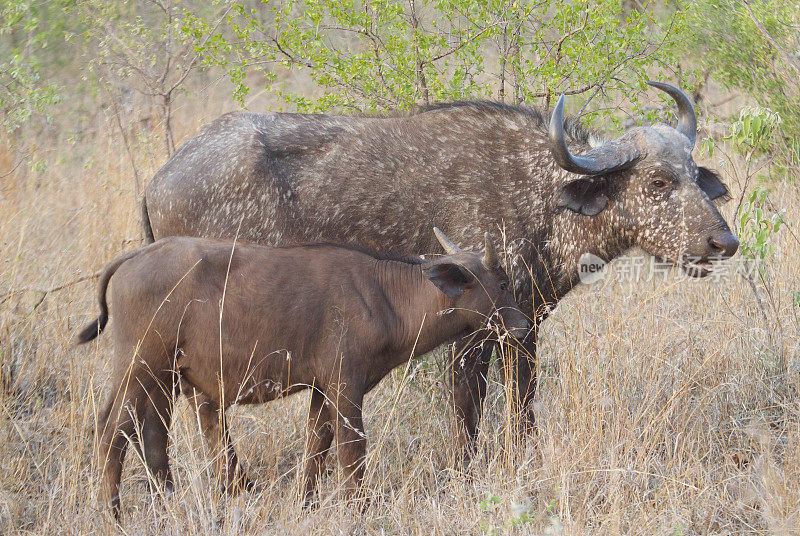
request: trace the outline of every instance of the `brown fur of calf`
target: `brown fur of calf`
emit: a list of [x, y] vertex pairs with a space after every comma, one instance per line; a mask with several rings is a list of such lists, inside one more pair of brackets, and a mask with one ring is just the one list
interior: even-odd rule
[[352, 248], [322, 245], [275, 248], [198, 238], [169, 237], [118, 258], [108, 266], [99, 284], [100, 317], [79, 335], [80, 344], [97, 337], [109, 319], [106, 292], [110, 278], [114, 275], [113, 301], [115, 320], [111, 391], [100, 419], [99, 455], [103, 469], [103, 492], [118, 520], [120, 509], [119, 489], [123, 460], [129, 437], [141, 442], [144, 459], [155, 479], [171, 491], [172, 481], [167, 458], [167, 440], [177, 379], [190, 388], [205, 436], [219, 460], [227, 485], [235, 489], [249, 484], [238, 463], [222, 410], [234, 404], [261, 403], [312, 387], [303, 478], [305, 501], [310, 501], [334, 435], [349, 494], [355, 491], [362, 477], [366, 442], [362, 421], [362, 397], [395, 367], [465, 333], [485, 331], [490, 315], [514, 334], [522, 334], [529, 326], [506, 287], [507, 279], [486, 236], [492, 256], [453, 250], [453, 254], [429, 260], [395, 260], [383, 258]]

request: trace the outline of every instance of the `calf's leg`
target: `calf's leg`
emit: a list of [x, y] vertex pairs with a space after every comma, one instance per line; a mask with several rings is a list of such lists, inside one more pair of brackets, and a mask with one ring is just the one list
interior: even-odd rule
[[306, 441], [303, 472], [303, 503], [307, 508], [311, 504], [318, 479], [324, 470], [326, 458], [334, 436], [333, 423], [328, 406], [325, 402], [325, 395], [317, 389], [312, 388], [306, 431]]
[[338, 457], [343, 474], [343, 479], [346, 495], [350, 498], [356, 498], [363, 480], [366, 450], [366, 436], [364, 432], [362, 414], [363, 392], [348, 386], [340, 389], [332, 389], [327, 392], [329, 402], [332, 406], [330, 410], [335, 412], [334, 418]]
[[241, 467], [233, 445], [226, 417], [224, 411], [220, 411], [219, 405], [204, 394], [196, 393], [190, 399], [196, 409], [205, 440], [209, 448], [210, 454], [214, 457], [218, 475], [222, 475], [225, 488], [230, 494], [235, 494], [244, 489], [248, 490], [252, 488], [252, 484]]
[[168, 493], [173, 492], [174, 486], [168, 458], [168, 434], [171, 424], [173, 405], [173, 397], [172, 392], [168, 385], [160, 385], [155, 390], [150, 391], [141, 430], [142, 455], [152, 478], [155, 484], [153, 491], [162, 490]]
[[142, 423], [142, 417], [145, 411], [146, 391], [139, 382], [133, 380], [121, 384], [111, 393], [111, 397], [99, 423], [98, 459], [101, 470], [101, 497], [107, 502], [116, 520], [119, 521], [121, 505], [119, 491], [124, 459], [128, 445], [129, 440], [135, 440], [136, 434]]

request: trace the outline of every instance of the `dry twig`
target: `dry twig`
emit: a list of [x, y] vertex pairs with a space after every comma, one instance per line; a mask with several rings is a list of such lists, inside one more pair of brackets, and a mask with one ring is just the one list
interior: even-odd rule
[[97, 278], [101, 276], [104, 270], [102, 269], [79, 277], [73, 280], [53, 286], [49, 287], [28, 286], [10, 290], [0, 296], [0, 305], [14, 296], [28, 292], [35, 292], [41, 295], [32, 308], [36, 309], [44, 300], [48, 294], [65, 289], [79, 283]]

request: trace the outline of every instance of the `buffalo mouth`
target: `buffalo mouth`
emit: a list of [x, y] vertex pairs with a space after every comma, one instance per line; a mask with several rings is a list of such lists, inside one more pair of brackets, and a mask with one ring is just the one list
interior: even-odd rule
[[714, 262], [722, 259], [714, 259], [707, 257], [693, 257], [683, 257], [679, 260], [667, 257], [659, 257], [662, 262], [666, 262], [676, 266], [680, 266], [683, 271], [691, 277], [699, 279], [707, 277], [714, 271], [716, 263]]
[[695, 278], [702, 278], [706, 277], [712, 273], [714, 269], [714, 263], [709, 259], [700, 259], [698, 260], [684, 260], [680, 265], [684, 272]]

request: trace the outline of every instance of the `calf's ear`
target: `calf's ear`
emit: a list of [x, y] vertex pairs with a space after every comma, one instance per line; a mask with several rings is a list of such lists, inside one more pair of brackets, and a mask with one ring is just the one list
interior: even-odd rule
[[609, 200], [608, 193], [608, 184], [605, 179], [597, 177], [586, 177], [572, 181], [561, 187], [558, 199], [557, 210], [567, 209], [577, 213], [589, 216], [594, 216], [598, 214], [606, 207]]
[[710, 200], [722, 203], [729, 201], [731, 197], [728, 189], [719, 176], [713, 171], [704, 167], [698, 167], [699, 173], [697, 181], [699, 188], [708, 196]]
[[454, 263], [444, 262], [424, 268], [423, 273], [429, 279], [445, 294], [452, 299], [458, 298], [464, 291], [472, 286], [474, 281], [474, 276], [464, 268]]

